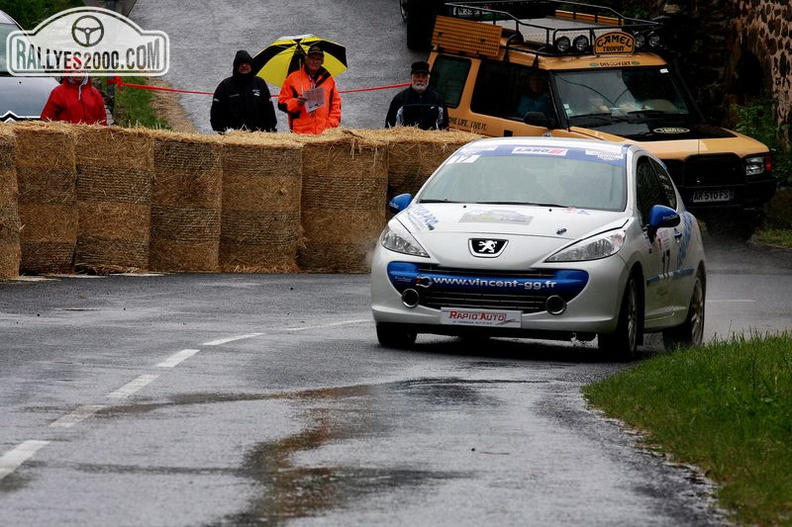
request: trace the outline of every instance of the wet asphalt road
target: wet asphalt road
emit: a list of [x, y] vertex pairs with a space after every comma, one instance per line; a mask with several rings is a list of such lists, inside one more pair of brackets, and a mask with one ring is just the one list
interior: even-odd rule
[[[717, 525], [722, 522], [707, 500], [708, 487], [688, 473], [636, 448], [636, 438], [586, 407], [579, 387], [628, 366], [600, 362], [593, 346], [497, 339], [484, 348], [469, 348], [452, 338], [421, 336], [414, 351], [379, 349], [369, 312], [367, 275], [231, 275], [187, 274], [158, 276], [61, 277], [46, 281], [0, 282], [0, 331], [3, 336], [0, 375], [0, 507], [3, 527], [58, 525], [104, 526], [331, 525]], [[786, 327], [792, 293], [792, 265], [787, 255], [738, 246], [710, 249], [707, 338]], [[660, 352], [649, 345], [643, 356]]]
[[[427, 54], [415, 53], [407, 50], [405, 29], [400, 14], [397, 0], [291, 0], [287, 2], [268, 0], [238, 0], [228, 1], [206, 0], [138, 0], [129, 16], [146, 30], [163, 30], [169, 35], [171, 68], [164, 79], [176, 89], [209, 92], [213, 92], [220, 81], [231, 74], [234, 55], [238, 49], [246, 49], [253, 55], [281, 36], [310, 33], [346, 45], [349, 69], [336, 78], [339, 90], [358, 90], [409, 82], [410, 65], [413, 61], [426, 58]], [[342, 126], [350, 128], [379, 128], [383, 126], [389, 103], [397, 89], [342, 93]], [[204, 132], [210, 132], [209, 115], [211, 96], [185, 93], [182, 103], [197, 127]], [[285, 113], [277, 112], [279, 131], [287, 131]], [[279, 87], [269, 86], [274, 95]]]

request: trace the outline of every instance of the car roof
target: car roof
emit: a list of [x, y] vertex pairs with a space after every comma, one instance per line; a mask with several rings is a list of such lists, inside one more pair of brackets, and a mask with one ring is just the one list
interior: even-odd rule
[[486, 138], [475, 140], [464, 146], [475, 149], [493, 148], [499, 146], [515, 146], [545, 148], [550, 147], [580, 149], [593, 149], [618, 155], [624, 155], [628, 149], [635, 146], [627, 143], [573, 138], [518, 136], [520, 137], [508, 137]]

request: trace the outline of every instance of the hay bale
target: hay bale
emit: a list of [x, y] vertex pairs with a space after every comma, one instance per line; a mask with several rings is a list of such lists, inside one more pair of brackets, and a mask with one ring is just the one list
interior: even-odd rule
[[386, 143], [388, 172], [388, 193], [389, 197], [403, 193], [415, 194], [426, 180], [447, 157], [457, 149], [467, 143], [481, 137], [473, 133], [454, 131], [426, 131], [411, 127], [397, 127], [392, 129], [370, 130], [362, 130], [357, 132], [364, 137]]
[[300, 139], [303, 144], [303, 181], [301, 207], [301, 216], [305, 239], [297, 255], [300, 269], [311, 272], [345, 272], [352, 273], [367, 272], [370, 268], [369, 254], [385, 223], [386, 216], [387, 172], [385, 143], [362, 137], [358, 132], [341, 129], [315, 137], [305, 136]]
[[0, 278], [9, 278], [18, 276], [21, 254], [21, 250], [19, 234], [21, 225], [19, 220], [17, 200], [18, 192], [17, 178], [15, 165], [16, 147], [15, 137], [12, 131], [7, 127], [0, 125]]
[[224, 137], [222, 158], [223, 176], [222, 212], [220, 247], [220, 267], [223, 272], [292, 272], [296, 270], [297, 249], [301, 234], [300, 221], [300, 207], [302, 164], [301, 145], [284, 134], [248, 133], [229, 134]]
[[215, 136], [157, 131], [154, 135], [154, 165], [155, 175], [152, 196], [151, 249], [150, 257], [152, 270], [176, 272], [198, 271], [203, 272], [217, 272], [220, 234], [220, 213], [222, 190], [221, 140]]
[[101, 273], [117, 271], [146, 270], [149, 266], [149, 246], [152, 184], [153, 176], [153, 142], [150, 131], [140, 129], [83, 125], [76, 125], [73, 132], [75, 139], [77, 180], [76, 195], [78, 206], [79, 227], [75, 258], [76, 268]]
[[20, 222], [20, 273], [69, 273], [74, 271], [74, 255], [78, 227], [76, 201], [76, 170], [72, 126], [61, 123], [26, 122], [13, 125], [17, 145], [15, 158], [18, 187], [18, 210]]

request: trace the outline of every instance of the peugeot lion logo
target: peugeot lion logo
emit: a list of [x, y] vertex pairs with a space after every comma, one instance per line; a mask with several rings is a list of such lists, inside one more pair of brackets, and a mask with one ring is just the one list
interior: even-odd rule
[[469, 239], [469, 248], [472, 254], [477, 257], [493, 258], [499, 256], [503, 251], [508, 242], [507, 240], [493, 239]]

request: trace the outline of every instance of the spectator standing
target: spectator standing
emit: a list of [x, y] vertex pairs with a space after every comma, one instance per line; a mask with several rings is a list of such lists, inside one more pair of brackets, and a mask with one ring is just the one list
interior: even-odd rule
[[276, 132], [277, 122], [269, 89], [265, 81], [253, 73], [253, 60], [250, 54], [244, 50], [238, 50], [234, 59], [232, 76], [221, 81], [214, 93], [210, 114], [210, 120], [213, 130], [222, 133], [230, 129], [240, 130]]
[[41, 114], [41, 119], [51, 121], [61, 121], [73, 123], [96, 124], [107, 125], [107, 115], [104, 100], [100, 91], [94, 86], [87, 74], [75, 73], [64, 76], [60, 84], [54, 88], [50, 94]]
[[304, 65], [299, 69], [288, 75], [284, 82], [279, 95], [278, 107], [288, 114], [289, 129], [294, 133], [319, 135], [327, 129], [340, 126], [341, 115], [341, 98], [336, 86], [335, 81], [329, 72], [323, 67], [324, 59], [324, 53], [318, 45], [313, 45], [308, 49]]
[[448, 128], [448, 114], [446, 105], [441, 95], [429, 87], [430, 70], [428, 62], [420, 61], [411, 64], [411, 86], [395, 95], [390, 105], [386, 118], [386, 127], [403, 126], [415, 126], [427, 130], [431, 129], [444, 130]]

